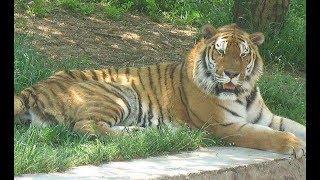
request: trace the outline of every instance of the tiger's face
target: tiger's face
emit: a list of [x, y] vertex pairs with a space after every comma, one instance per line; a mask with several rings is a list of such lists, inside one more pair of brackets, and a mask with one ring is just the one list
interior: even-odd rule
[[196, 70], [194, 74], [197, 84], [206, 91], [206, 93], [213, 95], [221, 99], [235, 100], [242, 93], [250, 90], [249, 83], [250, 77], [258, 75], [260, 69], [262, 69], [262, 64], [257, 63], [259, 57], [257, 45], [263, 44], [264, 38], [263, 33], [255, 33], [250, 35], [233, 24], [232, 25], [224, 26], [216, 30], [210, 26], [204, 26], [204, 33], [205, 37], [204, 41], [206, 46], [202, 56], [197, 63]]

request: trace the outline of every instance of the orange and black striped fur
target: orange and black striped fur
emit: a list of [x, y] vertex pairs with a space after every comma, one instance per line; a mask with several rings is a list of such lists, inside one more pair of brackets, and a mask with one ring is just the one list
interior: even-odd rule
[[14, 100], [15, 116], [19, 116], [23, 120], [31, 120], [32, 124], [44, 125], [53, 124], [64, 124], [78, 131], [94, 134], [107, 134], [116, 131], [117, 127], [125, 126], [136, 127], [157, 127], [161, 125], [176, 124], [186, 124], [193, 128], [204, 128], [211, 133], [227, 140], [239, 146], [273, 151], [281, 153], [290, 154], [300, 157], [305, 154], [305, 127], [289, 119], [275, 115], [267, 108], [256, 85], [258, 79], [262, 72], [263, 63], [257, 46], [264, 42], [264, 37], [262, 33], [249, 34], [232, 24], [215, 29], [208, 25], [203, 28], [204, 38], [193, 47], [186, 61], [181, 63], [172, 63], [158, 64], [146, 67], [131, 67], [117, 69], [113, 68], [94, 70], [78, 70], [60, 71], [47, 79], [23, 90]]

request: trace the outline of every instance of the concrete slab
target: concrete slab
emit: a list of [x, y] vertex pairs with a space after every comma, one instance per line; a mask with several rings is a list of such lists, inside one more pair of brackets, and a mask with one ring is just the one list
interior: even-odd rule
[[156, 157], [134, 160], [126, 162], [112, 162], [98, 166], [82, 166], [74, 168], [62, 173], [38, 174], [33, 174], [14, 177], [18, 180], [23, 179], [27, 180], [48, 179], [82, 179], [132, 179], [224, 179], [274, 179], [305, 179], [306, 166], [305, 162], [305, 158], [297, 159], [288, 156], [275, 153], [251, 149], [235, 147], [213, 147], [209, 148], [202, 148], [196, 151], [167, 156]]

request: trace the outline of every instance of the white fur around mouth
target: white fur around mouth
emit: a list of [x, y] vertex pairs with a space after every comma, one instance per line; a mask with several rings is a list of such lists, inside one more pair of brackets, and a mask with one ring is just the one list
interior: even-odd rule
[[220, 94], [219, 92], [218, 98], [222, 100], [236, 100], [237, 98], [236, 94], [235, 94], [231, 92], [221, 92]]

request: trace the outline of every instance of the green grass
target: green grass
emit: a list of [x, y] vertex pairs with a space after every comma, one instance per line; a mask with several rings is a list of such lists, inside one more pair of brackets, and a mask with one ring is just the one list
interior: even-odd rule
[[[50, 14], [55, 9], [63, 8], [73, 12], [85, 15], [89, 15], [93, 13], [101, 13], [110, 18], [118, 19], [128, 12], [137, 12], [142, 13], [150, 17], [156, 21], [168, 22], [180, 25], [192, 25], [199, 28], [205, 24], [210, 23], [217, 27], [226, 24], [233, 23], [232, 10], [233, 4], [233, 0], [206, 0], [202, 1], [188, 0], [35, 0], [30, 3], [23, 0], [15, 0], [15, 10], [22, 10], [37, 16], [45, 16]], [[291, 66], [301, 71], [305, 71], [306, 53], [305, 33], [306, 21], [306, 0], [292, 0], [289, 12], [284, 27], [276, 37], [271, 37], [267, 35], [271, 32], [264, 32], [267, 36], [266, 41], [261, 48], [261, 52], [267, 62], [273, 64], [284, 64], [289, 70]]]
[[166, 154], [170, 154], [183, 151], [193, 150], [201, 146], [227, 145], [221, 141], [213, 138], [208, 138], [206, 134], [202, 131], [191, 131], [186, 128], [181, 128], [176, 131], [173, 131], [167, 128], [160, 130], [150, 128], [143, 131], [134, 132], [119, 136], [115, 135], [111, 136], [94, 138], [75, 133], [61, 126], [40, 129], [33, 127], [29, 128], [16, 125], [14, 129], [14, 171], [15, 175], [39, 172], [53, 172], [66, 170], [71, 167], [88, 164], [97, 164], [114, 160], [127, 160], [135, 158], [139, 158]]

